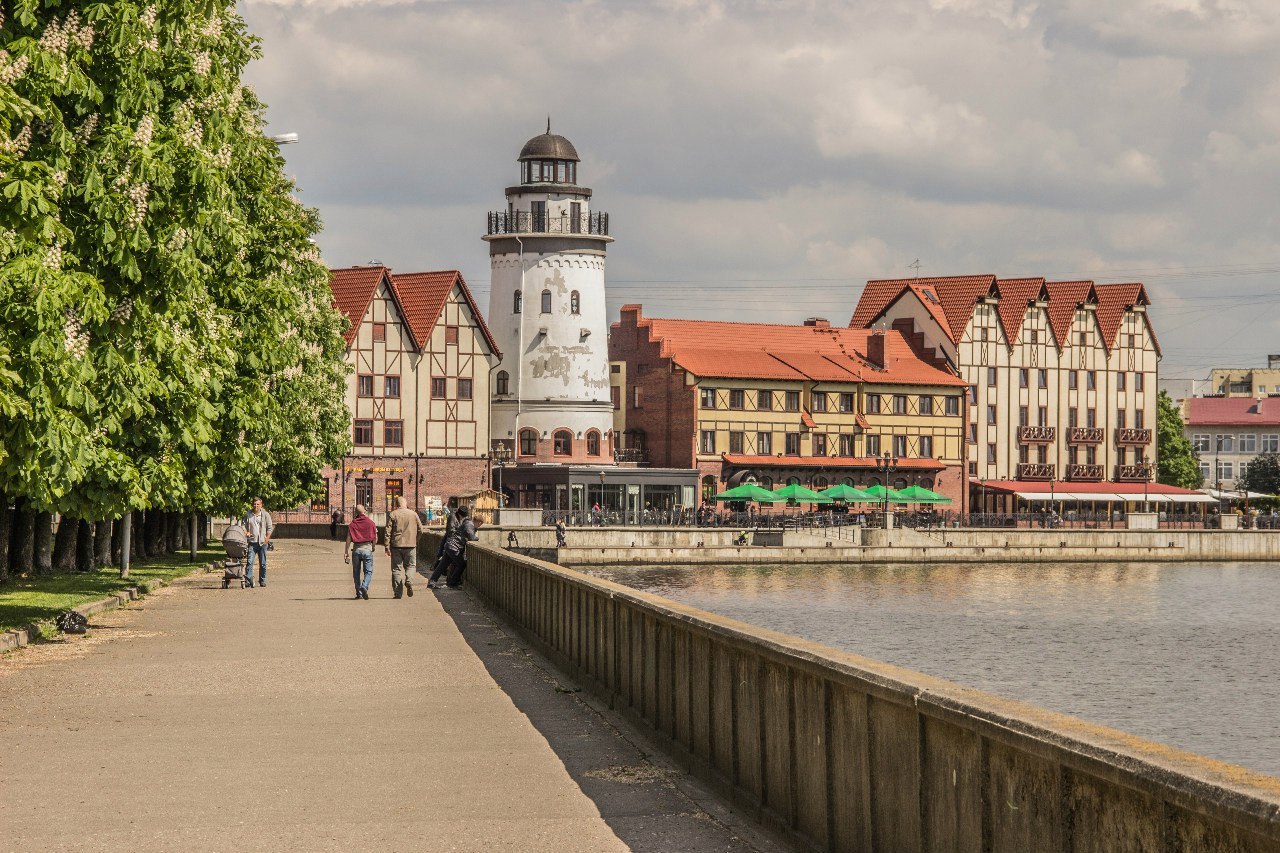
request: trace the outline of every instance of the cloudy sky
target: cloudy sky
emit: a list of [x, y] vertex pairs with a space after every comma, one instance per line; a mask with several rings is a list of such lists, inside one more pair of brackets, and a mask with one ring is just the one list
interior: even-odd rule
[[506, 206], [502, 188], [516, 182], [517, 151], [547, 122], [574, 142], [582, 159], [579, 182], [595, 189], [594, 206], [611, 215], [608, 281], [611, 307], [641, 301], [647, 314], [788, 322], [815, 314], [846, 323], [865, 279], [911, 275], [918, 258], [922, 275], [982, 273], [1147, 282], [1165, 355], [1162, 376], [1201, 376], [1209, 364], [1253, 365], [1280, 349], [1280, 182], [1280, 4], [1272, 0], [911, 0], [711, 2], [543, 2], [539, 0], [241, 0], [240, 11], [265, 44], [249, 78], [269, 106], [271, 132], [297, 131], [303, 142], [284, 149], [307, 203], [319, 208], [327, 226], [319, 241], [327, 263], [338, 266], [378, 259], [399, 270], [459, 268], [487, 306], [488, 274], [483, 215]]

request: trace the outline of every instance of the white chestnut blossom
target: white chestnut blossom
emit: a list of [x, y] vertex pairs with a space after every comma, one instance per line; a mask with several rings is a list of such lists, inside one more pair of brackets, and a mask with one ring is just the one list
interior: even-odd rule
[[210, 55], [206, 52], [200, 52], [193, 58], [193, 71], [199, 76], [203, 77], [208, 75], [212, 66], [212, 61]]
[[154, 120], [152, 116], [146, 115], [140, 121], [133, 135], [132, 140], [135, 145], [139, 147], [148, 147], [151, 143], [154, 131]]
[[[11, 55], [5, 49], [0, 49], [0, 84], [12, 84], [21, 79], [29, 67], [30, 61], [29, 57], [25, 55], [19, 57], [15, 60], [11, 59]], [[4, 16], [0, 12], [0, 20]]]
[[83, 330], [79, 318], [74, 311], [68, 311], [65, 317], [64, 328], [64, 345], [68, 352], [75, 358], [82, 358], [87, 355], [89, 344], [89, 334]]

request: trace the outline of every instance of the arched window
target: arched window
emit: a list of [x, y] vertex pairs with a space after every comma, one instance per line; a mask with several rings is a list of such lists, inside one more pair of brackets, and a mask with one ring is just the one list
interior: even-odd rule
[[576, 315], [580, 314], [580, 296], [579, 291], [575, 290], [570, 293], [570, 308], [571, 314]]
[[716, 485], [717, 481], [715, 476], [710, 475], [702, 477], [701, 485], [702, 497], [703, 503], [714, 503], [714, 496], [717, 492]]
[[906, 480], [900, 478], [894, 481], [893, 490], [900, 490], [905, 488], [907, 484]]
[[827, 488], [829, 484], [827, 478], [821, 476], [814, 479], [813, 484], [813, 490], [822, 490]]
[[759, 483], [760, 487], [768, 490], [772, 490], [773, 484], [773, 478], [768, 476], [760, 478]]
[[854, 482], [853, 478], [849, 477], [845, 477], [841, 482], [845, 485], [850, 487], [854, 487]]
[[793, 485], [799, 485], [800, 481], [798, 477], [794, 476], [786, 478], [786, 485], [790, 486]]
[[495, 393], [499, 395], [506, 395], [510, 393], [509, 388], [509, 373], [504, 370], [497, 372], [496, 379], [496, 386]]
[[557, 430], [553, 435], [553, 454], [559, 456], [568, 456], [572, 455], [572, 450], [573, 436], [571, 431], [567, 430]]
[[532, 456], [536, 455], [537, 449], [537, 434], [536, 430], [530, 429], [522, 429], [519, 434], [519, 453], [523, 456]]
[[541, 296], [541, 313], [551, 313], [551, 301], [552, 297], [550, 289], [543, 289]]
[[522, 313], [522, 291], [516, 290], [513, 296], [513, 313]]
[[586, 450], [588, 455], [592, 456], [596, 456], [600, 455], [600, 433], [595, 430], [591, 430], [586, 435]]

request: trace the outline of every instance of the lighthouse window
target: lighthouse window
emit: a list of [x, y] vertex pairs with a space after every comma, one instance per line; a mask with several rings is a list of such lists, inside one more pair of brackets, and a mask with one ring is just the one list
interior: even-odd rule
[[562, 161], [557, 161], [557, 181], [561, 183], [565, 182], [567, 178], [566, 163]]
[[551, 301], [552, 297], [550, 289], [543, 289], [541, 296], [541, 313], [551, 313]]
[[542, 163], [539, 161], [532, 161], [528, 164], [530, 172], [530, 181], [542, 181]]
[[510, 393], [509, 386], [509, 373], [506, 371], [499, 371], [496, 376], [496, 393], [499, 395], [505, 395]]
[[571, 314], [576, 315], [580, 314], [580, 294], [577, 290], [571, 292], [570, 301], [570, 306]]
[[522, 313], [522, 292], [519, 290], [515, 290], [513, 298], [513, 313]]

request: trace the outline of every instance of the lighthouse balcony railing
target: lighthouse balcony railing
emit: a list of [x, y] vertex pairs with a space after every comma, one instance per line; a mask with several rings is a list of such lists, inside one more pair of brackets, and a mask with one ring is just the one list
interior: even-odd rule
[[597, 212], [587, 213], [575, 216], [566, 214], [557, 216], [530, 212], [499, 212], [488, 212], [487, 221], [487, 235], [518, 234], [580, 234], [600, 236], [609, 236], [609, 213]]

